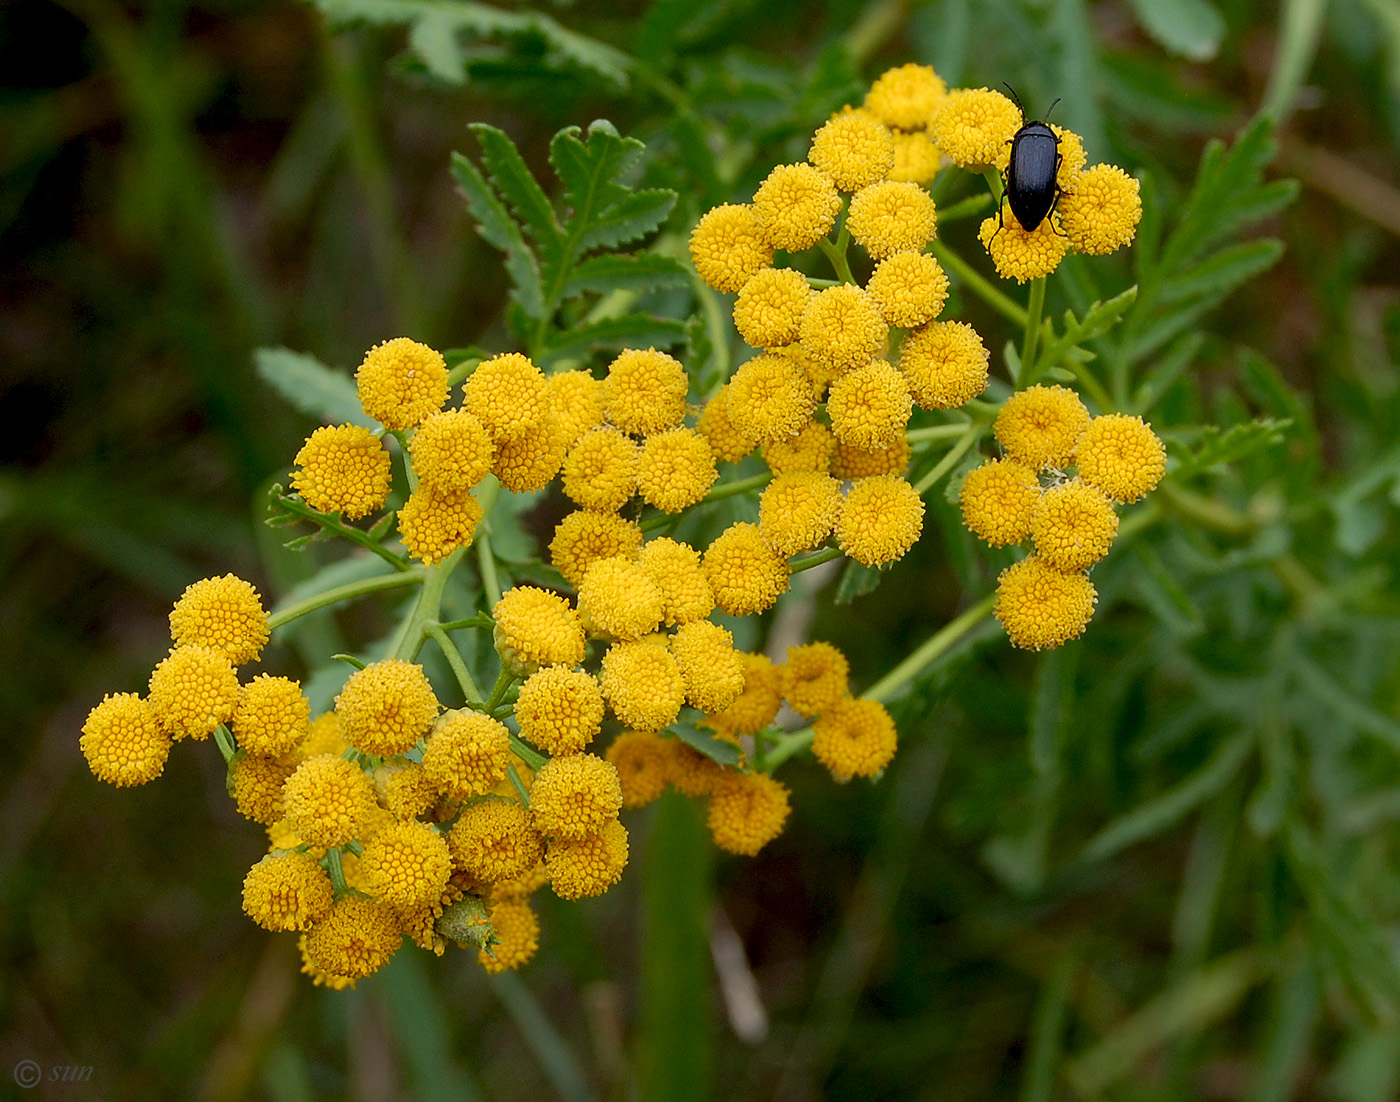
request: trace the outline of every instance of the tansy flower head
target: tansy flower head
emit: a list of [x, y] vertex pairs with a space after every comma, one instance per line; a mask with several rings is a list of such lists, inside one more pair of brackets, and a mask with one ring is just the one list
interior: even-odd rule
[[285, 783], [300, 764], [294, 757], [271, 758], [245, 754], [234, 759], [231, 765], [228, 778], [230, 791], [239, 813], [251, 821], [269, 826], [281, 820], [285, 813], [283, 791]]
[[94, 775], [103, 782], [122, 787], [144, 784], [161, 774], [171, 746], [171, 738], [161, 726], [147, 701], [134, 693], [108, 694], [90, 712], [83, 726], [79, 746]]
[[782, 694], [799, 714], [806, 718], [824, 713], [837, 705], [849, 692], [848, 680], [849, 666], [846, 658], [836, 647], [824, 642], [814, 642], [805, 645], [788, 647], [786, 663], [778, 668]]
[[270, 931], [305, 931], [328, 917], [334, 902], [334, 890], [329, 876], [314, 858], [307, 854], [294, 852], [267, 855], [250, 869], [243, 882], [243, 909], [256, 924]]
[[1014, 646], [1037, 650], [1058, 646], [1082, 633], [1092, 616], [1098, 593], [1092, 583], [1084, 573], [1065, 573], [1046, 563], [1038, 555], [1032, 555], [1003, 570], [999, 577], [994, 612]]
[[639, 526], [614, 514], [583, 510], [566, 515], [557, 526], [550, 547], [551, 561], [567, 582], [576, 587], [580, 584], [589, 566], [600, 559], [618, 555], [635, 554], [642, 544], [643, 535]]
[[600, 427], [585, 433], [568, 454], [563, 465], [563, 492], [582, 508], [602, 512], [617, 512], [636, 492], [640, 448], [631, 438], [611, 427]]
[[644, 568], [629, 556], [615, 556], [597, 561], [588, 568], [578, 590], [579, 611], [587, 630], [627, 640], [637, 639], [655, 630], [660, 624], [664, 614], [663, 596]]
[[760, 237], [755, 209], [748, 205], [724, 204], [712, 209], [701, 217], [691, 234], [689, 246], [691, 258], [700, 277], [714, 289], [723, 293], [738, 292], [749, 279], [771, 263], [774, 249]]
[[392, 910], [376, 900], [347, 895], [335, 904], [329, 916], [313, 928], [306, 937], [306, 952], [311, 961], [329, 975], [358, 980], [375, 972], [385, 965], [400, 946], [402, 938]]
[[391, 457], [376, 434], [359, 425], [344, 424], [316, 428], [295, 456], [297, 468], [291, 475], [291, 487], [312, 508], [324, 513], [340, 513], [348, 519], [357, 519], [381, 508], [386, 500], [391, 481]]
[[809, 164], [776, 165], [755, 193], [753, 204], [760, 239], [770, 248], [796, 252], [814, 245], [830, 231], [841, 208], [841, 200], [835, 186], [827, 175]]
[[887, 70], [873, 83], [864, 100], [864, 106], [881, 120], [886, 126], [903, 130], [919, 130], [926, 127], [947, 93], [946, 84], [930, 66], [910, 63]]
[[989, 352], [972, 326], [962, 322], [934, 322], [908, 334], [900, 349], [899, 365], [916, 402], [924, 409], [948, 409], [961, 405], [983, 392], [989, 381]]
[[1034, 385], [1012, 395], [999, 412], [994, 424], [995, 437], [1011, 458], [1037, 471], [1052, 467], [1063, 468], [1074, 461], [1078, 441], [1090, 423], [1089, 411], [1073, 390], [1060, 386]]
[[936, 234], [937, 221], [934, 200], [922, 186], [909, 182], [882, 181], [863, 188], [852, 197], [846, 224], [852, 236], [873, 258], [880, 259], [901, 251], [922, 249]]
[[1132, 241], [1142, 213], [1138, 181], [1115, 165], [1099, 164], [1078, 174], [1066, 189], [1058, 208], [1066, 234], [1075, 249], [1084, 253], [1099, 255], [1110, 253]]
[[343, 735], [355, 747], [370, 756], [384, 758], [404, 753], [427, 734], [441, 707], [421, 666], [392, 657], [370, 664], [352, 673], [335, 701]]
[[558, 838], [550, 840], [545, 857], [545, 864], [552, 888], [561, 899], [572, 900], [601, 895], [619, 881], [629, 856], [627, 832], [620, 822], [613, 818], [597, 834], [578, 840]]
[[1052, 273], [1069, 250], [1070, 238], [1056, 227], [1057, 214], [1051, 213], [1032, 232], [1027, 232], [1008, 210], [1004, 210], [1001, 218], [991, 217], [984, 219], [979, 230], [979, 240], [987, 249], [999, 276], [1023, 283]]
[[826, 709], [813, 726], [815, 735], [812, 745], [813, 756], [826, 767], [838, 781], [847, 781], [856, 776], [874, 776], [887, 766], [895, 753], [897, 742], [895, 725], [887, 710], [878, 701], [862, 698], [847, 698]]
[[896, 131], [894, 135], [895, 162], [888, 177], [891, 181], [908, 182], [924, 185], [933, 180], [941, 166], [941, 153], [930, 137], [923, 131], [906, 132]]
[[667, 648], [645, 641], [615, 643], [603, 656], [600, 679], [602, 693], [618, 720], [625, 726], [645, 731], [658, 731], [670, 724], [676, 717], [685, 699], [685, 687], [677, 661]]
[[661, 592], [663, 600], [663, 622], [669, 626], [707, 617], [714, 607], [714, 597], [703, 571], [699, 553], [688, 545], [663, 536], [644, 544], [638, 555], [638, 562]]
[[638, 486], [644, 501], [666, 512], [677, 512], [701, 501], [718, 477], [713, 454], [706, 438], [694, 429], [682, 427], [647, 437], [642, 449], [638, 473]]
[[150, 678], [148, 699], [151, 709], [164, 729], [177, 741], [184, 738], [205, 739], [218, 725], [231, 719], [238, 700], [239, 684], [233, 667], [225, 652], [201, 645], [186, 645], [174, 648], [170, 655], [156, 666]]
[[505, 900], [524, 900], [549, 882], [542, 858], [531, 870], [517, 877], [497, 881], [492, 884], [490, 895], [493, 904]]
[[440, 901], [452, 871], [452, 864], [446, 837], [429, 825], [408, 818], [378, 830], [365, 846], [361, 859], [361, 869], [371, 893], [383, 902], [399, 910], [410, 910]]
[[401, 336], [377, 345], [367, 352], [357, 372], [357, 386], [360, 403], [365, 414], [392, 430], [404, 430], [418, 425], [432, 413], [441, 409], [447, 397], [448, 375], [443, 356], [434, 349]]
[[862, 111], [848, 111], [834, 116], [815, 132], [808, 155], [811, 164], [829, 176], [839, 190], [854, 192], [884, 178], [893, 166], [894, 160], [893, 138], [887, 126], [873, 114]]
[[1041, 493], [1040, 482], [1034, 469], [1009, 459], [992, 459], [975, 468], [964, 477], [959, 497], [965, 527], [995, 548], [1020, 542], [1029, 536], [1033, 511]]
[[744, 689], [744, 671], [738, 655], [734, 649], [732, 632], [707, 620], [696, 620], [681, 626], [670, 639], [669, 645], [679, 667], [685, 687], [687, 703], [703, 712], [716, 713], [728, 708]]
[[734, 323], [741, 337], [754, 348], [765, 348], [785, 345], [797, 340], [802, 313], [813, 294], [805, 276], [797, 270], [784, 268], [769, 268], [756, 274], [739, 293], [733, 309]]
[[890, 447], [881, 449], [863, 449], [838, 441], [831, 468], [833, 476], [842, 480], [855, 480], [888, 474], [903, 477], [907, 471], [912, 451], [906, 439], [902, 434]]
[[385, 808], [399, 819], [411, 819], [427, 815], [439, 803], [442, 793], [429, 777], [423, 765], [401, 758], [393, 761], [382, 763], [373, 771], [373, 778], [377, 795]]
[[836, 535], [841, 549], [850, 557], [868, 567], [881, 566], [901, 558], [916, 542], [922, 530], [924, 504], [915, 488], [904, 479], [893, 475], [885, 475], [857, 480], [846, 496], [836, 528]]
[[651, 732], [624, 731], [615, 738], [608, 748], [607, 759], [617, 769], [624, 807], [629, 809], [643, 807], [658, 799], [669, 782], [669, 754], [666, 740]]
[[589, 673], [564, 666], [543, 667], [528, 678], [521, 688], [515, 707], [515, 716], [522, 736], [547, 753], [553, 755], [577, 753], [590, 743], [600, 730], [604, 712], [604, 701], [596, 679]]
[[482, 480], [490, 470], [494, 457], [495, 447], [490, 435], [480, 420], [464, 409], [452, 409], [431, 414], [417, 430], [408, 445], [414, 469], [420, 481], [449, 494], [460, 495]]
[[1022, 125], [1021, 111], [1012, 100], [998, 92], [980, 88], [976, 89], [956, 89], [949, 92], [933, 116], [930, 127], [930, 136], [939, 149], [960, 167], [994, 165], [1006, 144]]
[[543, 840], [533, 824], [530, 813], [524, 806], [513, 800], [492, 797], [466, 805], [449, 834], [449, 847], [455, 865], [472, 879], [490, 882], [518, 877], [533, 869], [543, 854]]
[[513, 441], [505, 441], [498, 444], [492, 470], [504, 487], [514, 493], [528, 493], [544, 488], [558, 473], [566, 455], [565, 435], [552, 410], [547, 410], [542, 424], [539, 429]]
[[773, 722], [782, 704], [781, 680], [779, 670], [766, 655], [738, 652], [744, 675], [744, 687], [742, 693], [723, 711], [706, 717], [706, 724], [715, 729], [719, 737], [732, 738], [746, 734], [751, 735], [763, 729]]
[[577, 665], [583, 661], [585, 641], [583, 625], [579, 615], [564, 597], [536, 587], [519, 585], [505, 593], [493, 609], [495, 646], [502, 659], [526, 676], [542, 665]]
[[1049, 565], [1066, 572], [1084, 570], [1106, 555], [1118, 529], [1118, 518], [1108, 498], [1100, 491], [1077, 479], [1046, 490], [1040, 497], [1032, 514], [1031, 531], [1037, 555]]
[[576, 840], [596, 834], [610, 821], [615, 820], [622, 806], [622, 794], [616, 768], [604, 759], [586, 752], [552, 757], [536, 774], [530, 790], [531, 809], [536, 827], [544, 836]]
[[650, 347], [646, 350], [624, 350], [610, 365], [604, 387], [607, 417], [622, 431], [639, 435], [658, 433], [679, 425], [684, 417], [688, 379], [681, 363], [667, 354]]
[[949, 282], [939, 263], [932, 257], [919, 251], [905, 251], [888, 256], [878, 264], [866, 284], [866, 290], [875, 299], [888, 325], [908, 329], [929, 322], [939, 314], [947, 298]]
[[716, 845], [729, 852], [752, 857], [768, 842], [781, 832], [789, 812], [788, 790], [782, 783], [765, 774], [749, 774], [727, 771], [709, 798], [707, 823]]
[[312, 720], [309, 733], [300, 750], [300, 756], [305, 757], [326, 753], [340, 755], [350, 747], [342, 735], [339, 720], [333, 711], [321, 714]]
[[788, 589], [790, 573], [787, 562], [765, 543], [757, 525], [741, 522], [731, 526], [718, 536], [704, 553], [703, 567], [720, 608], [731, 615], [742, 616], [766, 610]]
[[840, 377], [832, 385], [827, 405], [834, 435], [842, 443], [868, 450], [888, 448], [903, 436], [912, 408], [910, 389], [905, 377], [885, 360], [871, 360]]
[[539, 947], [540, 922], [531, 905], [523, 899], [497, 900], [492, 906], [491, 923], [496, 939], [489, 948], [478, 950], [478, 961], [486, 972], [493, 975], [522, 967], [532, 959]]
[[543, 426], [548, 407], [546, 379], [539, 368], [525, 356], [517, 353], [505, 353], [479, 363], [463, 384], [464, 408], [478, 419], [497, 444], [520, 440]]
[[435, 724], [423, 752], [423, 770], [433, 787], [456, 800], [470, 800], [473, 796], [487, 793], [505, 779], [505, 767], [510, 766], [511, 734], [503, 723], [479, 712], [463, 709], [446, 713]]
[[826, 358], [812, 355], [804, 348], [799, 339], [798, 343], [771, 350], [774, 354], [792, 361], [806, 378], [811, 388], [813, 401], [820, 402], [832, 382], [849, 368], [843, 364], [838, 364]]
[[883, 349], [888, 333], [888, 327], [874, 298], [861, 288], [850, 284], [842, 284], [822, 290], [813, 297], [803, 315], [800, 336], [804, 352], [815, 361], [828, 363], [839, 370], [848, 370], [866, 362]]
[[438, 562], [460, 548], [470, 546], [482, 515], [481, 505], [469, 492], [453, 493], [439, 490], [423, 481], [411, 494], [396, 516], [400, 539], [411, 556], [428, 565]]
[[169, 617], [172, 639], [177, 646], [194, 645], [208, 647], [221, 652], [235, 665], [241, 665], [256, 659], [269, 637], [268, 616], [263, 608], [257, 591], [251, 584], [231, 574], [220, 577], [207, 578], [189, 585], [175, 604]]
[[744, 363], [730, 380], [727, 390], [727, 415], [732, 426], [749, 441], [749, 446], [779, 440], [797, 434], [810, 420], [815, 403], [810, 384], [799, 366], [788, 357], [763, 353]]
[[345, 759], [328, 755], [320, 755], [304, 760], [286, 781], [283, 792], [287, 824], [298, 836], [313, 846], [326, 847], [343, 845], [360, 836], [376, 809], [374, 783], [357, 765]]
[[584, 434], [602, 423], [605, 413], [604, 383], [585, 370], [569, 370], [555, 373], [547, 377], [547, 404], [557, 420], [559, 434], [566, 448], [572, 448]]
[[310, 731], [310, 702], [302, 693], [298, 682], [286, 678], [261, 674], [242, 687], [232, 718], [232, 727], [240, 748], [252, 754], [274, 757], [286, 754], [298, 747]]
[[698, 431], [705, 437], [715, 458], [727, 462], [737, 462], [747, 456], [755, 445], [754, 439], [738, 430], [729, 417], [728, 405], [730, 385], [726, 383], [702, 408], [697, 424]]
[[842, 500], [839, 483], [831, 475], [810, 471], [779, 475], [764, 490], [760, 498], [759, 529], [764, 540], [778, 553], [786, 557], [820, 546], [830, 535], [840, 511]]
[[820, 422], [812, 421], [796, 435], [784, 438], [765, 445], [762, 451], [764, 461], [775, 475], [805, 472], [827, 473], [835, 450], [835, 440], [829, 428]]
[[1115, 413], [1092, 418], [1079, 441], [1076, 459], [1080, 478], [1117, 501], [1131, 503], [1140, 499], [1157, 486], [1165, 472], [1166, 456], [1164, 445], [1139, 416]]

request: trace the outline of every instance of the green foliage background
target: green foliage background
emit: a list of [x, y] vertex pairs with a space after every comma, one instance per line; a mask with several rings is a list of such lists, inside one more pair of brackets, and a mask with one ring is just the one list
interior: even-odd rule
[[[219, 3], [18, 0], [0, 9], [0, 365], [0, 671], [7, 778], [0, 787], [0, 1082], [18, 1060], [93, 1067], [91, 1083], [40, 1087], [54, 1097], [788, 1098], [1390, 1100], [1400, 1092], [1400, 603], [1396, 595], [1400, 454], [1397, 139], [1400, 117], [1400, 15], [1391, 0], [829, 3], [728, 0], [495, 8], [437, 0], [247, 0]], [[285, 346], [348, 369], [372, 343], [400, 332], [442, 347], [527, 347], [532, 302], [509, 294], [512, 272], [475, 232], [449, 170], [453, 150], [483, 163], [470, 122], [507, 132], [541, 181], [554, 132], [604, 117], [648, 146], [638, 182], [680, 193], [650, 252], [681, 257], [688, 226], [713, 203], [747, 196], [772, 164], [801, 156], [810, 130], [889, 64], [930, 61], [951, 84], [1014, 84], [1031, 109], [1050, 103], [1091, 152], [1144, 176], [1148, 211], [1134, 255], [1071, 264], [1051, 282], [1050, 316], [1140, 285], [1127, 320], [1095, 346], [1118, 403], [1147, 410], [1173, 451], [1172, 475], [1095, 576], [1102, 608], [1082, 641], [1040, 658], [1010, 651], [996, 630], [975, 633], [928, 670], [896, 707], [903, 749], [881, 784], [838, 787], [811, 765], [787, 769], [796, 811], [787, 832], [755, 861], [714, 858], [691, 805], [671, 800], [634, 819], [634, 864], [619, 890], [587, 906], [545, 905], [545, 948], [527, 971], [490, 983], [468, 958], [403, 951], [386, 972], [339, 996], [303, 984], [289, 939], [267, 937], [240, 914], [237, 887], [265, 840], [230, 808], [212, 746], [181, 746], [159, 783], [122, 793], [95, 783], [76, 749], [78, 727], [103, 692], [138, 689], [165, 649], [168, 605], [189, 580], [231, 569], [280, 594], [310, 569], [260, 524], [268, 484], [283, 479], [311, 419], [288, 409], [255, 372], [254, 348]], [[864, 688], [991, 585], [996, 569], [933, 494], [927, 536], [884, 587], [819, 615], [811, 633], [844, 647]], [[267, 661], [292, 671], [336, 638], [376, 638], [388, 625], [362, 608], [299, 632]], [[691, 302], [654, 259], [645, 313], [684, 318]], [[996, 350], [1020, 334], [970, 296], [955, 305]], [[734, 947], [742, 946], [768, 1021], [755, 1024]], [[707, 356], [707, 330], [672, 325], [668, 336]], [[1235, 141], [1262, 106], [1283, 126]], [[985, 272], [965, 223], [945, 237]], [[525, 514], [520, 534], [547, 532], [550, 516]]]

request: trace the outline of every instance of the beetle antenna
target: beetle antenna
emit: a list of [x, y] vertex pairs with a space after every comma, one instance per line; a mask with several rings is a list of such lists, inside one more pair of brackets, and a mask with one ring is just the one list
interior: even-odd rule
[[1007, 88], [1011, 95], [1022, 116], [1023, 122], [1025, 117], [1025, 110], [1015, 90], [1007, 82], [1003, 82], [1003, 86]]
[[1044, 121], [1048, 122], [1049, 118], [1055, 107], [1061, 100], [1061, 97], [1057, 97], [1052, 103], [1046, 113]]

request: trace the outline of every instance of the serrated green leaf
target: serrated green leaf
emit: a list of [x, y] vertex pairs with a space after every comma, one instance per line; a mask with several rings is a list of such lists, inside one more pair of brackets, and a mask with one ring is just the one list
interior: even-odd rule
[[1158, 297], [1159, 303], [1164, 305], [1203, 299], [1213, 304], [1224, 298], [1233, 289], [1273, 265], [1282, 255], [1285, 246], [1278, 239], [1264, 238], [1241, 243], [1224, 248], [1204, 260], [1169, 277], [1164, 283]]
[[505, 265], [514, 287], [514, 294], [521, 309], [532, 318], [541, 318], [545, 309], [539, 267], [534, 254], [525, 241], [517, 224], [474, 164], [460, 153], [453, 152], [451, 160], [451, 170], [478, 224], [482, 238], [507, 255]]
[[672, 257], [656, 254], [634, 256], [622, 254], [602, 254], [584, 260], [574, 266], [559, 296], [562, 301], [586, 293], [606, 294], [616, 290], [646, 290], [687, 286], [690, 281], [690, 273], [681, 262]]
[[580, 252], [598, 248], [614, 248], [637, 240], [655, 231], [669, 216], [677, 200], [676, 192], [667, 189], [651, 189], [632, 193], [611, 204], [587, 223], [587, 228], [578, 238]]
[[637, 314], [631, 314], [602, 320], [559, 331], [552, 335], [544, 354], [546, 358], [577, 357], [597, 349], [631, 347], [635, 346], [665, 348], [672, 347], [684, 342], [686, 331], [685, 323], [676, 320]]
[[528, 168], [512, 140], [502, 131], [485, 123], [473, 123], [470, 127], [482, 147], [482, 159], [495, 189], [505, 200], [532, 238], [545, 250], [556, 246], [561, 232], [550, 201]]
[[312, 356], [280, 347], [265, 347], [254, 351], [255, 368], [260, 378], [274, 388], [291, 406], [320, 420], [333, 424], [349, 423], [376, 430], [379, 424], [364, 413], [359, 400], [355, 382], [351, 376], [331, 368]]
[[549, 159], [556, 173], [565, 186], [564, 201], [571, 209], [573, 218], [588, 220], [598, 211], [625, 197], [628, 189], [616, 182], [616, 177], [625, 172], [638, 160], [645, 148], [640, 140], [622, 137], [608, 120], [597, 120], [590, 125], [584, 140], [580, 140], [577, 126], [560, 130], [551, 142]]
[[[1279, 443], [1291, 422], [1286, 420], [1260, 419], [1232, 426], [1223, 433], [1215, 426], [1207, 426], [1203, 428], [1195, 451], [1183, 454], [1176, 474], [1182, 477], [1207, 471], [1217, 466], [1234, 462], [1265, 447]], [[1180, 445], [1169, 444], [1175, 451]]]
[[742, 756], [739, 748], [734, 743], [716, 738], [686, 723], [679, 722], [671, 726], [670, 731], [683, 742], [722, 765], [732, 767], [737, 766]]
[[429, 72], [448, 83], [460, 84], [466, 81], [466, 65], [460, 45], [457, 40], [458, 22], [448, 11], [438, 10], [424, 13], [409, 26], [408, 46], [421, 58]]
[[834, 600], [837, 605], [849, 604], [857, 598], [873, 592], [879, 586], [884, 575], [875, 567], [867, 567], [853, 560], [849, 560], [840, 578]]

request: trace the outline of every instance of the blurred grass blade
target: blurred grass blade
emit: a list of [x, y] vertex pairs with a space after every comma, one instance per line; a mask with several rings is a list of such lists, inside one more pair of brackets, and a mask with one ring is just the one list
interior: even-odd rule
[[1328, 0], [1284, 0], [1280, 14], [1280, 23], [1274, 60], [1260, 113], [1280, 126], [1286, 121], [1294, 106], [1298, 92], [1312, 64], [1322, 32], [1322, 25]]
[[1286, 1102], [1297, 1095], [1301, 1077], [1311, 1049], [1313, 1034], [1321, 1006], [1317, 979], [1311, 962], [1301, 950], [1293, 968], [1275, 983], [1274, 1002], [1266, 1045], [1246, 1102]]
[[573, 1051], [545, 1015], [534, 996], [517, 973], [507, 971], [488, 978], [488, 982], [516, 1024], [552, 1086], [568, 1102], [591, 1102], [596, 1097]]
[[1061, 1051], [1061, 1040], [1069, 1001], [1079, 961], [1066, 949], [1060, 955], [1043, 985], [1036, 1005], [1030, 1038], [1030, 1049], [1019, 1102], [1052, 1102]]
[[374, 989], [385, 1004], [398, 1048], [405, 1058], [421, 1096], [445, 1102], [482, 1102], [483, 1096], [475, 1081], [454, 1059], [448, 1025], [451, 1016], [434, 991], [423, 966], [424, 953], [413, 946], [406, 944], [374, 979]]

